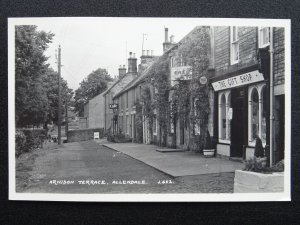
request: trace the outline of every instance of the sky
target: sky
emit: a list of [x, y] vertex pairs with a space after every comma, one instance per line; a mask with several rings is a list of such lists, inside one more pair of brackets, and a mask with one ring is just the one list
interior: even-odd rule
[[[59, 45], [61, 45], [61, 59], [62, 65], [61, 72], [62, 76], [68, 83], [69, 87], [75, 90], [79, 87], [79, 83], [93, 71], [99, 68], [105, 68], [112, 77], [117, 76], [119, 65], [127, 65], [127, 59], [129, 56], [129, 52], [135, 53], [139, 64], [142, 51], [143, 34], [147, 34], [144, 40], [144, 50], [153, 50], [156, 56], [162, 55], [164, 38], [164, 29], [166, 26], [169, 30], [169, 36], [174, 35], [174, 41], [178, 42], [194, 28], [199, 25], [258, 25], [262, 23], [262, 20], [248, 19], [226, 19], [222, 18], [218, 19], [206, 18], [156, 18], [112, 17], [42, 17], [38, 18], [15, 18], [11, 19], [15, 25], [37, 25], [39, 30], [55, 33], [53, 41], [45, 53], [49, 58], [50, 66], [57, 71], [56, 57], [55, 56]], [[264, 20], [264, 24], [269, 25], [273, 25], [275, 20]]]
[[43, 30], [47, 32], [51, 32], [55, 34], [53, 41], [49, 46], [45, 54], [49, 57], [48, 61], [53, 69], [57, 71], [56, 57], [55, 56], [59, 45], [61, 45], [61, 57], [62, 67], [61, 72], [62, 76], [68, 83], [69, 87], [75, 90], [79, 87], [79, 83], [93, 71], [99, 68], [105, 68], [112, 77], [117, 76], [119, 65], [127, 65], [127, 59], [130, 52], [136, 53], [139, 65], [142, 50], [143, 34], [147, 34], [144, 37], [144, 50], [154, 50], [153, 55], [162, 55], [163, 49], [162, 44], [164, 41], [164, 29], [166, 26], [169, 30], [169, 36], [174, 35], [174, 41], [178, 42], [196, 26], [199, 25], [199, 21], [187, 19], [137, 18], [36, 18], [25, 24], [33, 24], [38, 26], [38, 30]]

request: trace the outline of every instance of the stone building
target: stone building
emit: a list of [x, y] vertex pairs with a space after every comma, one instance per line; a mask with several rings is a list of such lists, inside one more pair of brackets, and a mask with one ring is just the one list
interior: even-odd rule
[[[210, 81], [214, 90], [214, 135], [217, 140], [217, 153], [231, 157], [239, 157], [248, 158], [254, 155], [254, 149], [256, 137], [260, 137], [268, 155], [270, 146], [270, 120], [269, 116], [270, 112], [270, 87], [274, 86], [274, 119], [273, 152], [271, 152], [271, 160], [275, 162], [282, 159], [284, 155], [284, 110], [285, 106], [284, 95], [284, 79], [285, 75], [284, 66], [284, 28], [256, 27], [251, 27], [222, 26], [218, 27], [213, 27], [212, 48], [212, 62], [213, 76]], [[270, 54], [269, 50], [273, 51], [273, 57], [270, 58]]]
[[[188, 84], [189, 88], [193, 85], [190, 80], [192, 68], [187, 59], [180, 54], [179, 49], [191, 42], [194, 34], [203, 29], [207, 29], [208, 47], [208, 57], [209, 65], [204, 79], [210, 88], [208, 96], [210, 112], [208, 119], [208, 130], [214, 141], [217, 154], [229, 157], [248, 158], [253, 156], [256, 137], [260, 137], [268, 155], [271, 146], [272, 151], [270, 157], [273, 163], [281, 160], [284, 156], [284, 111], [285, 105], [284, 84], [285, 80], [284, 43], [284, 28], [219, 26], [213, 27], [198, 26], [177, 43], [168, 36], [168, 28], [165, 29], [165, 39], [163, 43], [163, 55], [159, 57], [154, 57], [150, 54], [143, 53], [139, 67], [139, 71], [132, 69], [127, 73], [136, 75], [125, 81], [118, 81], [104, 93], [106, 109], [105, 115], [106, 129], [111, 127], [126, 134], [136, 140], [138, 134], [142, 137], [143, 143], [161, 144], [162, 136], [166, 137], [165, 145], [169, 147], [184, 148], [196, 151], [194, 143], [196, 138], [200, 133], [201, 128], [179, 114], [175, 118], [171, 115], [173, 96], [173, 86], [179, 82]], [[168, 81], [169, 108], [170, 114], [167, 118], [167, 135], [164, 134], [157, 119], [159, 117], [157, 108], [153, 107], [151, 120], [142, 113], [142, 130], [137, 131], [137, 103], [141, 98], [143, 87], [150, 86], [149, 100], [154, 102], [157, 89], [152, 85], [153, 69], [166, 57], [168, 61], [168, 71], [165, 75]], [[187, 102], [189, 102], [189, 111], [193, 112], [197, 99], [190, 98]], [[118, 104], [118, 109], [113, 112], [108, 106], [113, 103]], [[270, 124], [273, 124], [273, 136], [270, 142]], [[273, 100], [273, 110], [271, 110], [270, 99]], [[137, 66], [129, 63], [130, 68], [137, 68]], [[269, 113], [273, 115], [270, 122]], [[269, 50], [274, 53], [271, 56]]]

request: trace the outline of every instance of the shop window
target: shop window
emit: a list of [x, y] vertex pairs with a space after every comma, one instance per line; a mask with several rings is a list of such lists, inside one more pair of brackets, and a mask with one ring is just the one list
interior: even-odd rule
[[248, 136], [249, 146], [255, 146], [256, 137], [260, 137], [264, 145], [265, 143], [266, 145], [266, 127], [267, 105], [267, 101], [266, 97], [267, 97], [266, 91], [265, 84], [260, 84], [253, 86], [249, 87], [248, 96], [249, 96], [248, 115], [249, 115], [248, 122]]
[[222, 143], [230, 143], [230, 136], [231, 132], [230, 128], [232, 114], [231, 101], [231, 96], [230, 91], [226, 91], [224, 92], [220, 92], [219, 95], [219, 123], [218, 127], [219, 133], [219, 142]]
[[230, 29], [230, 40], [231, 44], [230, 48], [231, 58], [231, 63], [232, 65], [238, 63], [239, 59], [239, 48], [238, 31], [238, 27], [234, 26], [233, 25]]
[[226, 137], [226, 104], [225, 95], [223, 94], [221, 98], [221, 103], [220, 103], [221, 105], [220, 110], [221, 108], [220, 112], [221, 118], [220, 135], [220, 139], [225, 139]]
[[263, 143], [266, 143], [266, 127], [267, 129], [266, 125], [267, 111], [267, 93], [266, 93], [267, 91], [264, 85], [262, 93], [262, 101], [263, 107], [262, 114], [261, 129], [262, 127], [261, 132], [261, 139]]
[[252, 132], [251, 141], [256, 140], [254, 139], [258, 136], [259, 124], [259, 110], [258, 97], [259, 99], [257, 89], [255, 88], [252, 93], [252, 99], [251, 97], [252, 103], [252, 115], [251, 126]]
[[260, 27], [258, 33], [259, 44], [259, 48], [263, 48], [269, 45], [270, 43], [270, 28], [268, 27]]

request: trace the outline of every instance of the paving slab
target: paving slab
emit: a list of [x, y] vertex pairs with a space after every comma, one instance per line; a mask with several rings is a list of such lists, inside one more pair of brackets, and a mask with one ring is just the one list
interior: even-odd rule
[[107, 147], [123, 153], [131, 157], [141, 161], [165, 173], [174, 177], [182, 176], [206, 174], [223, 173], [233, 172], [238, 169], [242, 169], [244, 166], [241, 162], [237, 162], [226, 159], [218, 158], [206, 158], [202, 155], [191, 151], [181, 152], [172, 152], [164, 153], [156, 151], [158, 147], [155, 145], [149, 145], [134, 143], [106, 143], [102, 145]]

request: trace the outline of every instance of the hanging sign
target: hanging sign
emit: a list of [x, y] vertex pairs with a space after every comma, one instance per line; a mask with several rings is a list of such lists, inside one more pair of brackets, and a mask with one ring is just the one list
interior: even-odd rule
[[191, 80], [192, 78], [192, 71], [190, 66], [182, 66], [178, 67], [172, 67], [171, 70], [171, 86], [173, 86], [175, 82], [173, 81], [180, 80]]
[[112, 109], [117, 109], [118, 108], [118, 104], [114, 104], [116, 103], [112, 104], [109, 104], [109, 108]]
[[265, 80], [264, 79], [263, 74], [257, 70], [251, 72], [242, 74], [234, 77], [232, 77], [212, 83], [212, 85], [215, 91], [218, 91], [231, 88], [237, 87], [253, 83], [261, 81]]

